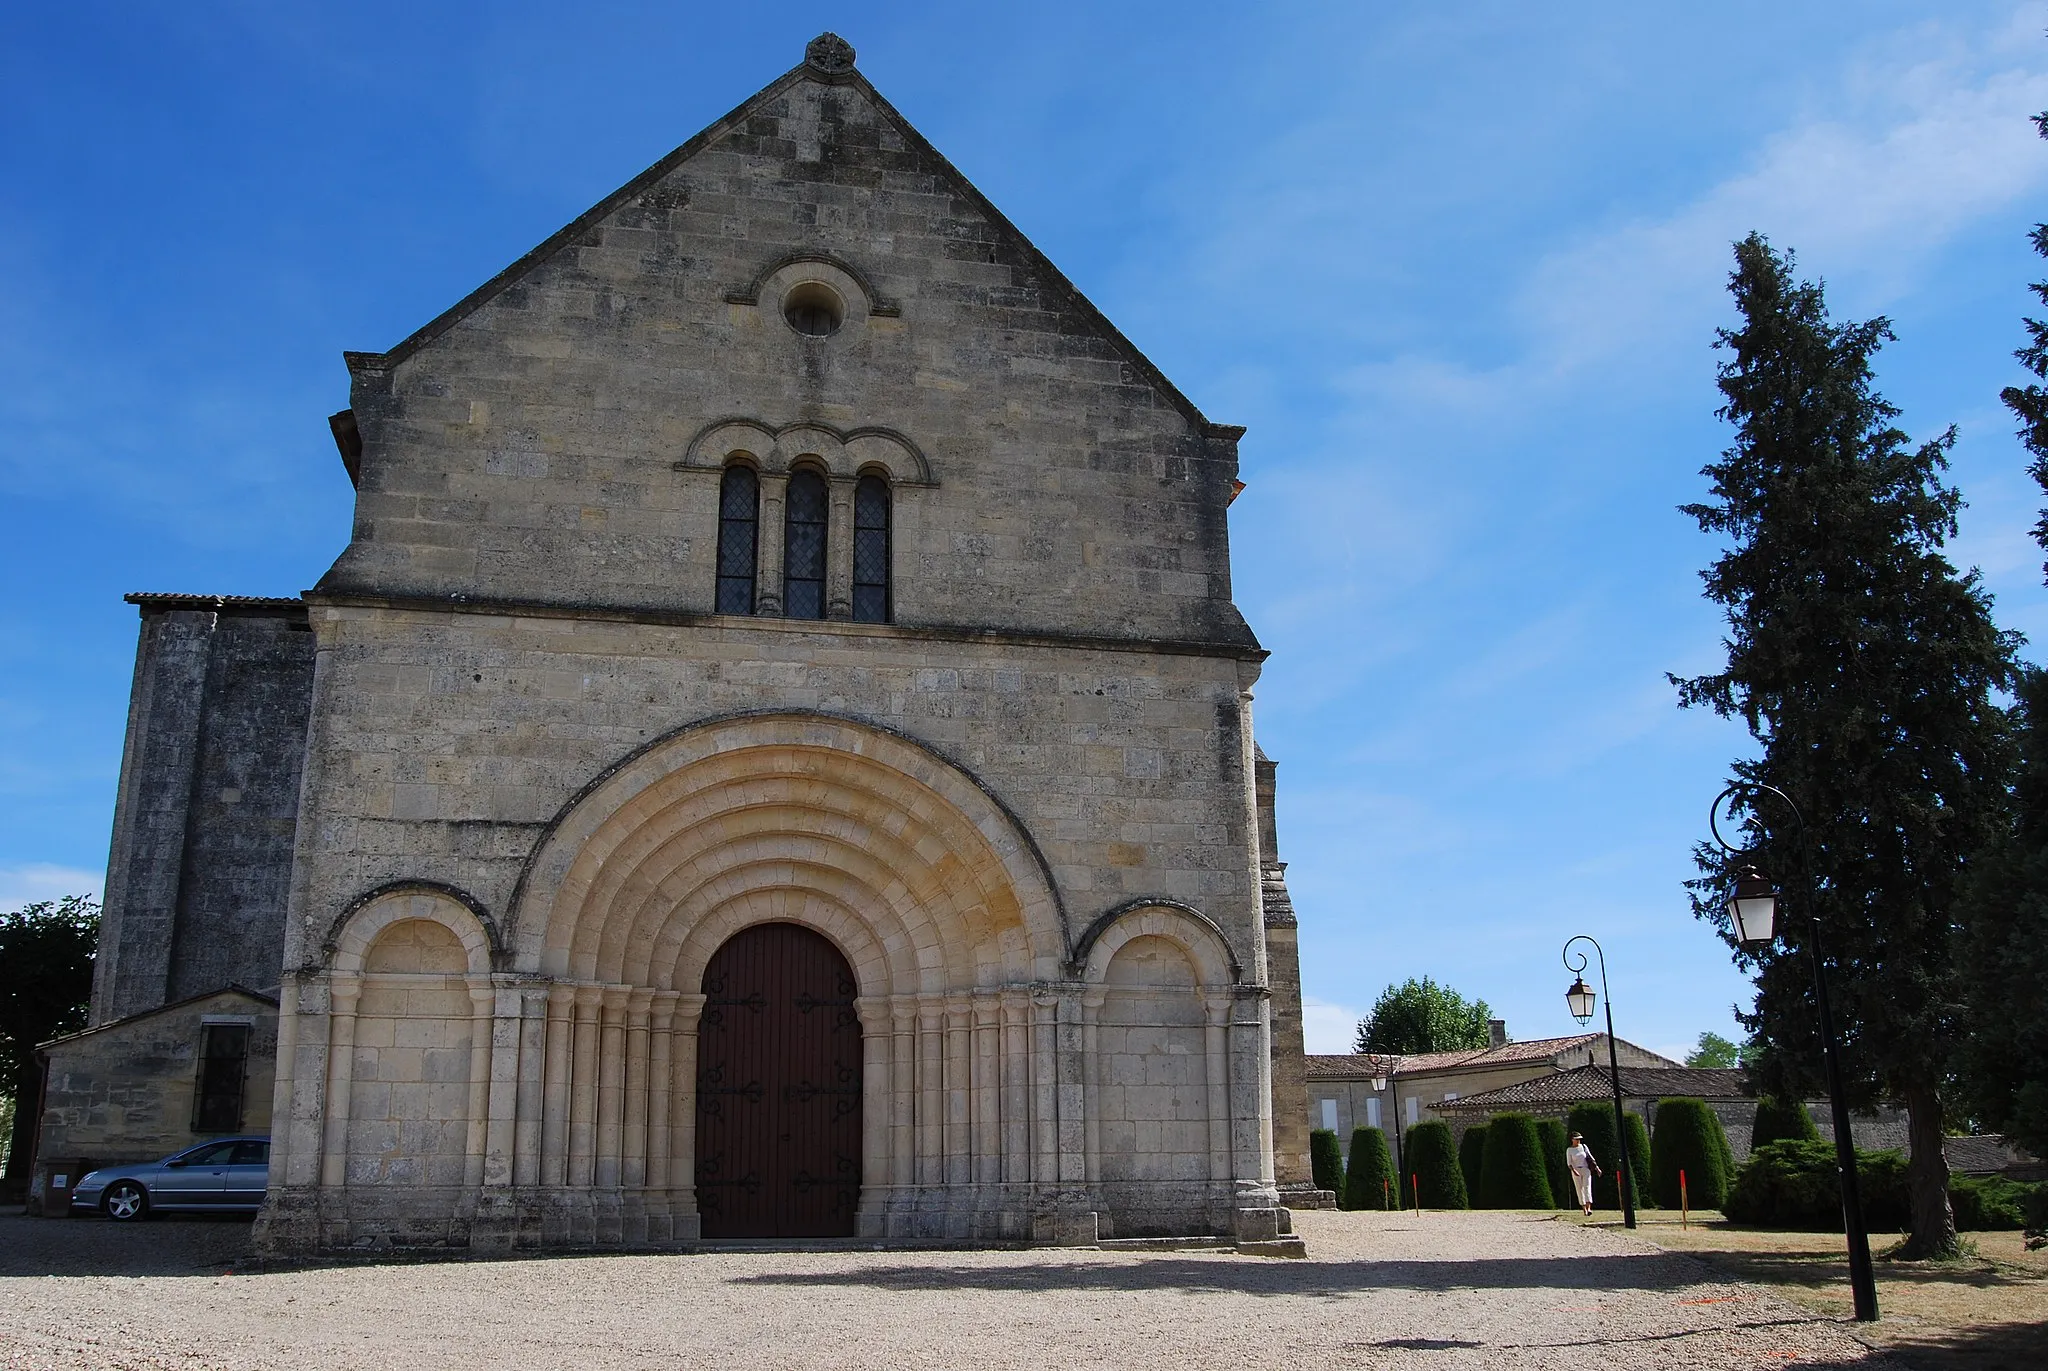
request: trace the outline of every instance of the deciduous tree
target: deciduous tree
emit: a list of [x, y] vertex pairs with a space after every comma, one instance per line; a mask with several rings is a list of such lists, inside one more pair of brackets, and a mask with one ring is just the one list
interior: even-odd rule
[[1354, 1052], [1406, 1054], [1487, 1048], [1491, 1010], [1483, 1000], [1466, 1001], [1457, 991], [1425, 977], [1386, 987], [1368, 1016], [1357, 1025]]
[[31, 1166], [35, 1115], [41, 1093], [41, 1070], [33, 1056], [36, 1044], [85, 1026], [98, 928], [99, 907], [86, 897], [68, 896], [55, 901], [34, 903], [14, 912], [0, 912], [0, 1091], [14, 1102], [14, 1126], [7, 1156], [7, 1179], [11, 1190], [20, 1188]]

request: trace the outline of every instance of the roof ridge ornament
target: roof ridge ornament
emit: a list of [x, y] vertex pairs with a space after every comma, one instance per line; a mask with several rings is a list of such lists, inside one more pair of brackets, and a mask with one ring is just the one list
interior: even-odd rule
[[856, 53], [852, 45], [835, 33], [827, 31], [809, 42], [805, 50], [805, 65], [827, 76], [842, 76], [854, 70]]

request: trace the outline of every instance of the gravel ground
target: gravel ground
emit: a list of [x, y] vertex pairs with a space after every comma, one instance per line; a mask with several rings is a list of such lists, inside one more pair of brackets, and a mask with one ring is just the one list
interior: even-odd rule
[[1516, 1213], [1389, 1215], [1301, 1214], [1310, 1260], [1292, 1261], [1200, 1252], [1133, 1255], [1087, 1251], [919, 1252], [744, 1252], [327, 1267], [227, 1274], [248, 1243], [247, 1223], [158, 1221], [140, 1226], [0, 1218], [0, 1368], [274, 1368], [721, 1367], [824, 1368], [1227, 1368], [1240, 1365], [1415, 1368], [1730, 1368], [1840, 1366], [1899, 1371], [1836, 1323], [1626, 1235]]

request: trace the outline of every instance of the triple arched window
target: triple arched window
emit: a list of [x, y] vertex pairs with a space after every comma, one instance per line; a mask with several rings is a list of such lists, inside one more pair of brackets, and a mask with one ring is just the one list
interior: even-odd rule
[[[801, 466], [790, 474], [785, 493], [783, 530], [783, 613], [788, 618], [825, 619], [829, 610], [830, 496], [826, 476], [815, 468]], [[760, 553], [759, 477], [753, 467], [737, 462], [725, 468], [721, 483], [715, 609], [722, 614], [754, 614], [758, 603], [756, 579]], [[887, 623], [891, 615], [891, 494], [887, 478], [871, 474], [860, 477], [854, 489], [851, 556], [852, 618], [858, 622]]]

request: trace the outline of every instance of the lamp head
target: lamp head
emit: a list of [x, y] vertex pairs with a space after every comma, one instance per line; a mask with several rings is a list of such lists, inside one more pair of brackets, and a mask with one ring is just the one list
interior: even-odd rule
[[1582, 1025], [1586, 1025], [1594, 1014], [1597, 998], [1596, 993], [1584, 980], [1582, 976], [1577, 976], [1566, 994], [1568, 1009], [1574, 1018]]
[[1743, 868], [1737, 873], [1733, 893], [1726, 906], [1739, 943], [1745, 946], [1760, 946], [1774, 939], [1779, 893], [1769, 878], [1752, 866]]

